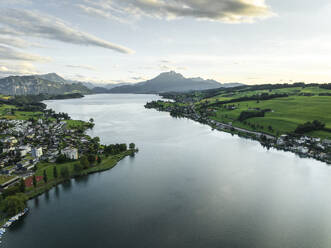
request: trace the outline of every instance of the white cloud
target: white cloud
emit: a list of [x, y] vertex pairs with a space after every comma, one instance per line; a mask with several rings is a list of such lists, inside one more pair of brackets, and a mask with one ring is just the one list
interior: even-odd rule
[[0, 61], [0, 74], [1, 76], [20, 75], [29, 75], [38, 73], [33, 65], [27, 62], [18, 63], [14, 64], [10, 63], [1, 63]]
[[30, 46], [39, 47], [43, 47], [40, 44], [32, 43], [17, 37], [9, 36], [4, 36], [0, 35], [0, 44], [3, 44], [9, 46], [20, 48], [26, 48]]
[[7, 33], [14, 33], [27, 36], [49, 39], [73, 44], [100, 47], [113, 50], [122, 53], [128, 54], [133, 52], [132, 50], [123, 46], [115, 44], [99, 38], [87, 33], [79, 31], [71, 27], [60, 19], [32, 11], [13, 9], [0, 10], [0, 24], [5, 28]]
[[258, 19], [269, 17], [274, 15], [270, 8], [265, 2], [265, 0], [184, 0], [129, 0], [125, 1], [121, 0], [113, 0], [93, 1], [85, 0], [83, 4], [79, 4], [79, 7], [87, 13], [106, 17], [116, 15], [120, 15], [125, 16], [129, 15], [138, 17], [142, 16], [146, 16], [158, 18], [164, 18], [168, 19], [182, 17], [188, 17], [232, 23], [252, 22]]
[[0, 45], [0, 56], [1, 54], [0, 60], [15, 60], [28, 61], [43, 62], [47, 62], [51, 60], [50, 58], [44, 57], [37, 55], [26, 53], [13, 49], [9, 47]]
[[98, 70], [94, 67], [86, 65], [66, 65], [66, 67], [74, 69], [83, 69], [92, 71], [96, 71]]

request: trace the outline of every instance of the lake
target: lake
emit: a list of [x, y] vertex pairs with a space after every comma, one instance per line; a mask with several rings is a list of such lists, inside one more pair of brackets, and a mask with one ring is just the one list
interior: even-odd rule
[[59, 112], [68, 112], [73, 119], [89, 120], [92, 116], [96, 124], [90, 135], [99, 136], [104, 144], [133, 142], [139, 147], [139, 153], [134, 157], [127, 157], [111, 170], [76, 179], [52, 189], [48, 192], [28, 202], [30, 209], [29, 214], [10, 228], [2, 239], [2, 247], [19, 248], [45, 247], [49, 248], [90, 247], [149, 247], [153, 248], [176, 247], [231, 247], [278, 248], [291, 247], [306, 248], [331, 247], [331, 170], [326, 164], [310, 159], [303, 159], [292, 153], [263, 148], [258, 142], [242, 138], [218, 131], [212, 131], [210, 127], [185, 119], [174, 119], [167, 113], [144, 109], [144, 103], [160, 98], [152, 95], [91, 95], [81, 99], [47, 101], [47, 106]]

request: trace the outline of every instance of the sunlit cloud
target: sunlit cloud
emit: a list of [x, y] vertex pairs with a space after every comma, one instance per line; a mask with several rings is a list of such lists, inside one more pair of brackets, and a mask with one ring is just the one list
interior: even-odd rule
[[79, 45], [100, 47], [116, 51], [121, 53], [128, 54], [133, 53], [133, 50], [117, 44], [112, 43], [94, 36], [88, 33], [76, 30], [60, 19], [33, 11], [13, 9], [0, 10], [0, 24], [6, 29], [7, 33], [15, 33], [24, 36], [43, 38]]
[[15, 60], [28, 61], [43, 62], [47, 62], [51, 61], [51, 59], [47, 57], [43, 57], [41, 56], [23, 52], [13, 49], [9, 47], [0, 45], [0, 60]]
[[207, 0], [203, 1], [199, 0], [131, 0], [124, 1], [122, 0], [102, 1], [91, 1], [85, 0], [84, 3], [77, 5], [82, 9], [89, 14], [97, 15], [105, 17], [126, 15], [138, 17], [146, 16], [150, 17], [171, 19], [185, 17], [210, 20], [231, 23], [237, 23], [252, 22], [258, 19], [261, 19], [273, 16], [274, 14], [264, 0]]

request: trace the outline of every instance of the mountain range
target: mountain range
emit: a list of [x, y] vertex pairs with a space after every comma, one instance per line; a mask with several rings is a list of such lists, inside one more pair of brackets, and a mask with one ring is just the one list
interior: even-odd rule
[[91, 94], [92, 91], [80, 83], [74, 83], [70, 84], [63, 81], [58, 75], [54, 74], [48, 74], [44, 75], [20, 76], [11, 76], [4, 78], [0, 78], [0, 94], [9, 95], [32, 95], [45, 94], [56, 95], [74, 93], [87, 94]]
[[243, 84], [233, 83], [222, 84], [214, 80], [205, 80], [201, 78], [186, 78], [182, 75], [173, 71], [165, 72], [150, 80], [134, 84], [127, 84], [123, 83], [113, 84], [97, 84], [89, 82], [83, 82], [67, 80], [55, 73], [51, 73], [39, 75], [23, 76], [11, 76], [4, 78], [0, 78], [0, 94], [9, 95], [28, 95], [47, 94], [54, 95], [76, 93], [84, 94], [103, 93], [134, 93], [139, 94], [143, 93], [148, 94], [170, 92], [184, 92], [196, 90], [204, 90], [225, 87], [235, 87]]
[[199, 90], [204, 90], [225, 87], [234, 87], [242, 85], [238, 83], [232, 83], [222, 84], [214, 80], [205, 80], [199, 77], [197, 78], [186, 78], [182, 75], [173, 71], [162, 73], [153, 79], [131, 85], [118, 86], [107, 91], [110, 93], [134, 93], [138, 94], [142, 93], [147, 94], [155, 93], [174, 92], [183, 92]]

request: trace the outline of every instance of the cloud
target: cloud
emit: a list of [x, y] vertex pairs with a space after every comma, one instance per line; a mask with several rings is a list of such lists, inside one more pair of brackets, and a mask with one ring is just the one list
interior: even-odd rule
[[19, 64], [15, 64], [9, 63], [11, 64], [1, 63], [0, 61], [0, 75], [4, 76], [17, 75], [23, 75], [34, 74], [38, 73], [33, 65], [27, 62], [17, 63]]
[[91, 1], [85, 0], [85, 5], [81, 4], [80, 8], [84, 9], [86, 13], [94, 14], [106, 17], [112, 13], [135, 16], [137, 17], [146, 16], [158, 18], [164, 18], [168, 19], [184, 17], [190, 17], [200, 19], [204, 19], [230, 23], [235, 23], [252, 22], [258, 19], [269, 17], [274, 15], [269, 6], [266, 5], [265, 0], [184, 0], [125, 0]]
[[32, 43], [17, 37], [9, 36], [1, 36], [0, 34], [0, 44], [3, 44], [9, 46], [20, 48], [26, 48], [30, 46], [38, 47], [42, 47], [41, 45], [36, 43]]
[[7, 33], [16, 33], [21, 35], [54, 40], [73, 44], [100, 47], [113, 50], [121, 53], [128, 54], [133, 53], [133, 50], [120, 45], [115, 44], [99, 38], [87, 33], [79, 31], [71, 27], [60, 19], [46, 15], [41, 14], [33, 11], [13, 9], [0, 10], [0, 22], [6, 29]]
[[143, 77], [131, 77], [132, 80], [139, 81], [144, 81], [147, 79]]
[[86, 65], [66, 65], [66, 67], [76, 69], [83, 69], [92, 71], [96, 71], [98, 70], [94, 67]]
[[10, 48], [9, 47], [0, 45], [0, 60], [15, 60], [28, 61], [43, 62], [47, 62], [51, 60], [50, 58], [44, 57], [40, 57], [42, 56], [27, 53], [21, 52], [17, 50]]

